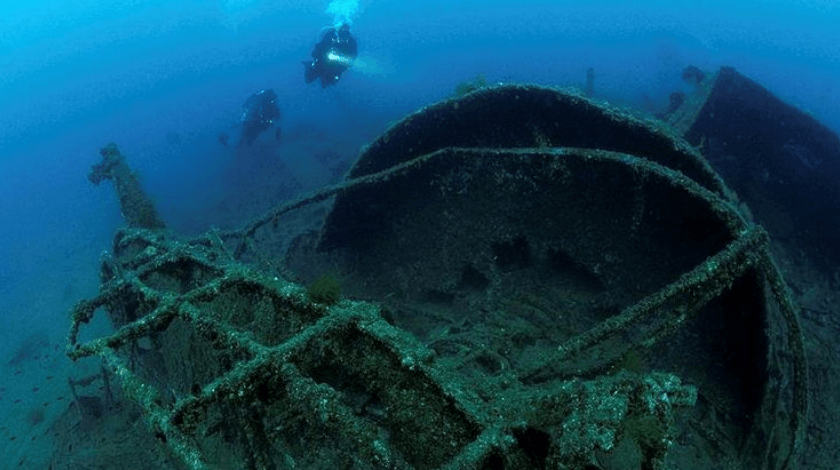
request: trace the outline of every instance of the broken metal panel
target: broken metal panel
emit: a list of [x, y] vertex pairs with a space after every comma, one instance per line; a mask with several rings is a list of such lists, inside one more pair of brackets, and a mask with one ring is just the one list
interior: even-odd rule
[[838, 214], [840, 197], [840, 137], [810, 115], [784, 102], [758, 83], [729, 67], [722, 67], [717, 73], [707, 78], [684, 106], [669, 119], [689, 142], [700, 147], [704, 155], [741, 199], [747, 203], [758, 221], [777, 239], [794, 241], [817, 261], [835, 267], [840, 260], [840, 220]]

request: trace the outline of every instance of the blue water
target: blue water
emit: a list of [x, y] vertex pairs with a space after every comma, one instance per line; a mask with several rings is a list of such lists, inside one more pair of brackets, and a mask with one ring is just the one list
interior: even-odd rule
[[[582, 86], [587, 68], [596, 69], [596, 98], [647, 112], [666, 105], [668, 93], [681, 88], [680, 70], [691, 63], [709, 71], [729, 64], [840, 133], [840, 44], [835, 26], [840, 23], [840, 3], [833, 1], [713, 1], [709, 2], [653, 1], [379, 1], [155, 0], [4, 1], [0, 7], [0, 313], [0, 421], [0, 451], [19, 455], [43, 429], [22, 424], [34, 403], [52, 403], [67, 390], [52, 384], [64, 379], [70, 367], [60, 353], [72, 303], [97, 291], [99, 253], [109, 249], [114, 230], [123, 224], [111, 185], [92, 186], [85, 176], [105, 143], [117, 142], [171, 227], [187, 232], [209, 228], [211, 221], [201, 218], [224, 197], [219, 188], [234, 188], [255, 153], [219, 145], [218, 132], [234, 132], [245, 98], [263, 88], [273, 88], [279, 96], [283, 137], [277, 145], [263, 138], [256, 152], [285, 163], [305, 191], [330, 180], [313, 157], [324, 151], [351, 156], [404, 114], [452, 94], [457, 84], [483, 73], [489, 82], [531, 82], [545, 85]], [[359, 60], [333, 88], [304, 84], [300, 61], [307, 60], [321, 29], [344, 19], [359, 39]]]

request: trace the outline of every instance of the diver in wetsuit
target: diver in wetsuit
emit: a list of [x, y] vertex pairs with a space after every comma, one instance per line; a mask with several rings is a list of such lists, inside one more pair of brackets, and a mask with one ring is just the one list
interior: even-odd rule
[[349, 25], [345, 23], [338, 28], [329, 28], [321, 39], [313, 48], [311, 61], [303, 61], [304, 69], [304, 78], [308, 85], [320, 77], [322, 87], [325, 88], [338, 82], [342, 73], [352, 66], [357, 56], [357, 42], [355, 37], [351, 34]]
[[[243, 113], [241, 118], [242, 128], [242, 134], [239, 144], [240, 148], [243, 144], [250, 146], [260, 133], [268, 129], [276, 120], [280, 118], [280, 112], [276, 102], [277, 100], [277, 94], [271, 89], [266, 90], [262, 90], [249, 97], [243, 105]], [[279, 141], [279, 127], [276, 136]]]

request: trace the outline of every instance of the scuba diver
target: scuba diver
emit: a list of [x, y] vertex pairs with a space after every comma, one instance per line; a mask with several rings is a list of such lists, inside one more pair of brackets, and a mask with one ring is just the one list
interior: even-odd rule
[[311, 61], [303, 61], [305, 81], [308, 85], [320, 77], [322, 88], [338, 83], [342, 73], [353, 65], [357, 56], [357, 42], [355, 37], [351, 34], [349, 25], [345, 23], [338, 28], [329, 28], [324, 34], [322, 38], [313, 48]]
[[[276, 120], [280, 118], [280, 112], [276, 103], [277, 99], [277, 94], [271, 89], [266, 90], [262, 90], [250, 96], [243, 105], [243, 113], [241, 119], [242, 129], [242, 133], [240, 141], [238, 145], [241, 147], [243, 143], [250, 146], [260, 133], [268, 129]], [[274, 136], [279, 139], [279, 127]]]

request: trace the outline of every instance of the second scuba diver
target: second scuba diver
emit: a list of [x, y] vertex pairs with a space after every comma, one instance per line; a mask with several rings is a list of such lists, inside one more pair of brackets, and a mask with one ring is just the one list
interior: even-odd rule
[[319, 79], [323, 88], [337, 83], [343, 73], [353, 65], [357, 56], [357, 42], [355, 37], [351, 34], [349, 25], [345, 23], [338, 28], [329, 28], [324, 34], [321, 40], [315, 45], [311, 54], [312, 60], [302, 62], [304, 66], [304, 77], [307, 84]]
[[[239, 144], [240, 148], [243, 144], [250, 146], [260, 133], [268, 129], [274, 122], [280, 118], [280, 112], [277, 103], [277, 94], [271, 89], [266, 90], [262, 90], [249, 97], [243, 105], [243, 113], [241, 118], [242, 130], [242, 135]], [[279, 126], [275, 133], [278, 140], [280, 135]]]

